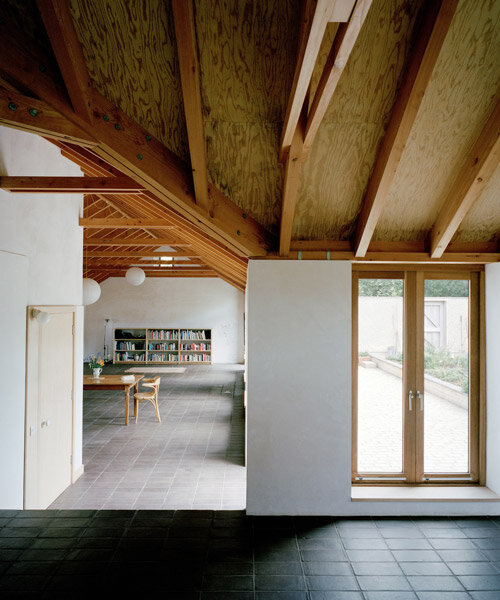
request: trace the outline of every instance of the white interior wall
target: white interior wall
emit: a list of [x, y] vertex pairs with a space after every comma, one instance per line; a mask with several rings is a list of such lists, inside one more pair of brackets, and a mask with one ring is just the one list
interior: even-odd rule
[[485, 271], [486, 305], [486, 362], [487, 386], [486, 390], [487, 404], [487, 484], [491, 489], [500, 494], [500, 371], [500, 307], [499, 303], [500, 293], [500, 264], [486, 265]]
[[[113, 332], [113, 328], [132, 327], [155, 327], [212, 328], [212, 359], [214, 363], [238, 363], [243, 361], [243, 328], [244, 294], [219, 278], [147, 278], [141, 286], [132, 286], [123, 278], [108, 278], [101, 286], [101, 296], [97, 303], [85, 307], [85, 356], [95, 353], [103, 353], [105, 329], [109, 332], [106, 341], [111, 353]], [[111, 320], [107, 328], [105, 319]]]
[[[252, 514], [324, 515], [435, 515], [500, 514], [500, 502], [428, 502], [351, 501], [351, 266], [348, 262], [312, 261], [250, 261], [247, 288], [248, 313], [247, 480], [247, 513]], [[500, 293], [500, 271], [489, 270], [487, 280], [489, 290], [488, 319], [489, 345], [499, 342], [500, 323], [497, 298]], [[488, 359], [488, 389], [495, 385], [494, 397], [488, 398], [489, 438], [496, 438], [500, 419], [498, 404], [498, 349]], [[488, 485], [498, 492], [500, 442], [488, 439]], [[489, 313], [496, 312], [495, 321]]]
[[[82, 195], [14, 194], [0, 190], [0, 251], [17, 254], [23, 257], [26, 263], [27, 288], [24, 302], [22, 323], [17, 319], [14, 326], [17, 345], [9, 344], [0, 346], [0, 364], [16, 363], [25, 366], [26, 340], [26, 305], [81, 305], [82, 265], [82, 229], [77, 225], [82, 203]], [[80, 168], [62, 157], [57, 147], [37, 136], [5, 128], [0, 126], [0, 175], [81, 176]], [[9, 421], [4, 418], [7, 404], [12, 403], [13, 398], [0, 394], [0, 405], [2, 416], [0, 420], [0, 440], [15, 431], [16, 442], [7, 453], [2, 453], [2, 463], [4, 467], [9, 464], [16, 465], [17, 471], [20, 459], [24, 457], [24, 379], [20, 379], [15, 409]], [[0, 490], [0, 508], [20, 508], [19, 499], [22, 495], [22, 482], [16, 481], [11, 498], [17, 498], [13, 504]], [[2, 310], [13, 302], [20, 303], [16, 290], [2, 279], [2, 291], [0, 302]], [[74, 470], [81, 469], [81, 419], [76, 418], [74, 435], [77, 441], [74, 459]], [[82, 411], [82, 391], [81, 386], [75, 390], [77, 415]], [[81, 368], [81, 352], [74, 358], [77, 375]], [[83, 320], [77, 322], [76, 335], [82, 337]], [[15, 280], [19, 284], [23, 276], [21, 270]]]

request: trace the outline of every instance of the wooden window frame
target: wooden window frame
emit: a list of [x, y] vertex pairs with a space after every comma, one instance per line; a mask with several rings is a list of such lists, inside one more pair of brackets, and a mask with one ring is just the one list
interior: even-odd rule
[[[455, 485], [485, 485], [486, 471], [486, 416], [485, 337], [485, 301], [484, 266], [480, 265], [441, 269], [434, 269], [435, 265], [381, 265], [353, 265], [352, 282], [352, 452], [351, 478], [352, 485], [414, 485], [432, 486]], [[470, 281], [469, 306], [469, 472], [466, 480], [463, 474], [436, 473], [425, 474], [423, 468], [423, 454], [417, 455], [417, 439], [423, 448], [423, 413], [408, 410], [408, 403], [404, 402], [403, 421], [403, 468], [401, 474], [387, 473], [358, 473], [357, 466], [358, 336], [359, 332], [358, 307], [358, 293], [359, 279], [403, 279], [404, 283], [404, 344], [406, 364], [411, 366], [403, 370], [403, 392], [406, 396], [408, 389], [424, 389], [423, 366], [418, 362], [423, 360], [424, 327], [422, 322], [424, 302], [424, 279], [464, 279]]]

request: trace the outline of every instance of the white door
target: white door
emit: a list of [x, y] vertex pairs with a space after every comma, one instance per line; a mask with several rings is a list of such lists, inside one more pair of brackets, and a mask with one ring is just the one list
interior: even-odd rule
[[72, 468], [73, 386], [74, 343], [73, 338], [74, 312], [70, 307], [41, 307], [52, 315], [50, 321], [45, 324], [39, 324], [28, 315], [28, 345], [27, 378], [28, 382], [26, 436], [26, 469], [25, 508], [47, 508], [71, 483]]

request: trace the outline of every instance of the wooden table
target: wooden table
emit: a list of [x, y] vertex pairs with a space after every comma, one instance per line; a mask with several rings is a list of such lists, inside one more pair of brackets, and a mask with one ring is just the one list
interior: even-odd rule
[[138, 383], [145, 375], [134, 375], [135, 381], [126, 382], [122, 381], [122, 375], [106, 375], [95, 378], [90, 375], [84, 375], [83, 380], [83, 390], [125, 390], [125, 425], [128, 425], [129, 421], [129, 404], [130, 388], [135, 387], [134, 392], [138, 392]]

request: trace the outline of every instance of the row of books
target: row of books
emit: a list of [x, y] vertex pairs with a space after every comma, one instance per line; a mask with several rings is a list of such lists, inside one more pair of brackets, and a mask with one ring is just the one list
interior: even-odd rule
[[207, 339], [206, 336], [205, 330], [181, 330], [180, 333], [180, 339], [199, 340], [203, 340]]
[[185, 350], [208, 351], [211, 349], [210, 344], [202, 343], [199, 344], [195, 343], [182, 343], [181, 346], [181, 350]]
[[177, 339], [178, 335], [178, 330], [148, 330], [148, 338], [155, 340], [162, 340]]
[[168, 353], [148, 353], [148, 361], [153, 362], [168, 362], [177, 361], [180, 359], [179, 358], [178, 354]]
[[148, 350], [157, 350], [155, 351], [164, 350], [177, 350], [177, 343], [169, 343], [171, 344], [163, 343], [149, 343], [148, 348]]
[[136, 353], [130, 354], [129, 353], [125, 351], [125, 352], [116, 353], [115, 358], [115, 362], [122, 362], [139, 361], [144, 362], [145, 360], [145, 354], [140, 354]]
[[118, 350], [144, 350], [144, 343], [140, 343], [140, 341], [137, 345], [135, 342], [126, 342], [123, 341], [119, 342], [115, 342], [115, 349]]
[[182, 356], [182, 360], [188, 362], [210, 362], [212, 357], [208, 354], [186, 354]]

